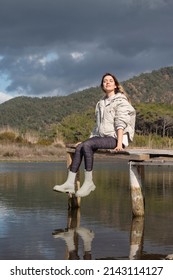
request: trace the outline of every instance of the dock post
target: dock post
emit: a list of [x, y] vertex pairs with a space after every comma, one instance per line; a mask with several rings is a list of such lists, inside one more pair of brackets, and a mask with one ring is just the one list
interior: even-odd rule
[[[80, 207], [81, 199], [80, 197], [76, 197], [75, 194], [69, 194], [68, 199], [68, 208], [70, 209], [74, 209]], [[75, 186], [75, 193], [80, 187], [80, 172], [78, 171], [76, 175]], [[67, 168], [69, 169], [70, 166], [72, 161], [73, 155], [75, 153], [71, 152], [67, 152]]]
[[131, 225], [130, 240], [130, 248], [129, 259], [132, 260], [137, 260], [141, 259], [142, 253], [143, 242], [144, 228], [144, 216], [137, 216], [139, 217], [134, 217], [133, 216]]
[[131, 195], [132, 207], [132, 211], [134, 216], [144, 216], [144, 199], [142, 189], [142, 184], [141, 180], [140, 167], [142, 166], [137, 166], [137, 164], [135, 161], [135, 165], [131, 160], [130, 162], [130, 181]]

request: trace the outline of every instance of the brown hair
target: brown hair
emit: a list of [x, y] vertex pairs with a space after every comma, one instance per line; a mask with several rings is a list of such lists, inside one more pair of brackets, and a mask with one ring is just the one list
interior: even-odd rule
[[103, 91], [104, 91], [103, 87], [103, 83], [104, 79], [106, 76], [110, 76], [112, 77], [114, 81], [116, 86], [115, 91], [115, 93], [120, 92], [124, 94], [127, 98], [130, 103], [130, 101], [128, 95], [121, 84], [119, 83], [117, 79], [113, 74], [109, 73], [105, 73], [102, 78], [101, 83], [101, 85], [100, 85]]

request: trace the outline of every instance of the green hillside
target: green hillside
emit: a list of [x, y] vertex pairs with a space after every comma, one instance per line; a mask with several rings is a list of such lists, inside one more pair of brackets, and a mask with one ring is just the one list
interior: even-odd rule
[[72, 113], [84, 112], [87, 109], [95, 106], [96, 102], [102, 95], [102, 93], [99, 88], [91, 88], [81, 92], [75, 93], [68, 96], [53, 97], [35, 98], [27, 97], [23, 96], [14, 98], [0, 105], [0, 127], [8, 126], [13, 127], [20, 129], [32, 129], [41, 130], [47, 127], [52, 124], [57, 124], [66, 116]]
[[153, 71], [150, 73], [141, 74], [140, 76], [136, 77], [135, 77], [124, 82], [124, 85], [127, 91], [131, 97], [133, 102], [138, 103], [140, 102], [159, 103], [173, 104], [173, 67], [165, 67], [157, 71]]

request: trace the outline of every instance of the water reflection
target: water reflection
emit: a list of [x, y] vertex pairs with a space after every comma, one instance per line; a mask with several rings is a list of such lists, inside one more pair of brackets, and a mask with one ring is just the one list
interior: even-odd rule
[[[55, 183], [64, 181], [67, 174], [65, 162], [61, 163], [0, 163], [0, 259], [54, 259], [56, 260], [77, 258], [84, 259], [158, 259], [171, 258], [173, 251], [173, 226], [171, 222], [173, 214], [173, 183], [172, 168], [160, 168], [152, 167], [146, 169], [143, 185], [145, 189], [145, 222], [141, 219], [132, 220], [130, 192], [129, 191], [129, 166], [123, 162], [107, 161], [100, 161], [95, 163], [94, 174], [94, 181], [97, 187], [95, 191], [89, 196], [82, 199], [81, 209], [76, 212], [68, 212], [68, 197], [64, 194], [57, 193], [53, 192], [52, 187]], [[83, 175], [81, 171], [81, 182], [83, 179]], [[71, 242], [65, 242], [70, 238]]]
[[[65, 259], [72, 260], [81, 259], [78, 252], [79, 242], [79, 238], [81, 238], [83, 243], [83, 260], [92, 260], [92, 242], [95, 237], [94, 231], [88, 228], [80, 227], [80, 220], [81, 218], [80, 209], [75, 210], [68, 210], [67, 228], [63, 229], [61, 228], [53, 230], [52, 234], [55, 239], [60, 239], [64, 241], [66, 245]], [[164, 254], [156, 254], [143, 252], [144, 232], [144, 217], [132, 217], [130, 234], [129, 243], [129, 253], [128, 260], [140, 260], [145, 259], [152, 260], [150, 259], [156, 260], [173, 259], [173, 254], [166, 255]], [[110, 256], [105, 259], [116, 259]], [[106, 237], [105, 242], [106, 244]], [[102, 244], [99, 245], [102, 246]]]
[[75, 209], [77, 210], [70, 210], [68, 211], [68, 215], [67, 228], [63, 229], [58, 229], [54, 230], [52, 234], [54, 238], [59, 238], [65, 241], [67, 247], [66, 254], [65, 253], [66, 259], [72, 260], [79, 259], [80, 259], [78, 252], [78, 245], [79, 239], [80, 237], [83, 243], [83, 259], [86, 260], [91, 260], [92, 258], [91, 252], [92, 242], [94, 238], [95, 234], [94, 231], [84, 227], [80, 227], [80, 209]]
[[77, 247], [78, 249], [78, 237], [76, 233], [76, 228], [78, 228], [80, 224], [80, 209], [75, 209], [77, 210], [71, 211], [69, 209], [68, 213], [67, 226], [64, 230], [63, 228], [55, 229], [52, 233], [53, 237], [57, 239], [58, 238], [59, 238], [65, 241], [67, 248], [65, 255], [65, 259], [79, 259], [78, 252]]

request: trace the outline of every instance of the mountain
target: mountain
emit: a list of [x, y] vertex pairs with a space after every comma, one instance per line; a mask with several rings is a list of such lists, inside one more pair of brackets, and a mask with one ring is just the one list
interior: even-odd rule
[[125, 88], [129, 94], [131, 98], [134, 103], [144, 102], [153, 103], [158, 103], [173, 104], [173, 67], [166, 67], [164, 68], [159, 69], [161, 70], [153, 71], [150, 73], [141, 74], [141, 75], [137, 77], [133, 77], [133, 78], [126, 81], [123, 84]]
[[89, 108], [94, 107], [97, 99], [101, 97], [102, 94], [99, 88], [91, 88], [84, 91], [72, 94], [68, 96], [52, 97], [37, 98], [27, 97], [23, 96], [14, 98], [4, 103], [0, 104], [0, 127], [8, 126], [17, 128], [22, 129], [33, 129], [40, 130], [52, 124], [57, 124], [66, 116], [74, 112], [83, 112]]
[[[63, 118], [70, 114], [84, 112], [91, 108], [94, 108], [96, 103], [103, 95], [103, 94], [99, 87], [93, 87], [82, 91], [71, 94], [67, 96], [36, 98], [22, 96], [14, 98], [1, 104], [0, 105], [0, 127], [8, 126], [24, 130], [28, 129], [41, 130], [46, 128], [53, 124], [57, 124], [62, 121]], [[128, 93], [133, 105], [134, 104], [143, 103], [156, 103], [173, 104], [173, 67], [166, 67], [150, 73], [143, 73], [126, 81], [122, 82], [122, 84]]]

